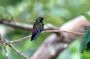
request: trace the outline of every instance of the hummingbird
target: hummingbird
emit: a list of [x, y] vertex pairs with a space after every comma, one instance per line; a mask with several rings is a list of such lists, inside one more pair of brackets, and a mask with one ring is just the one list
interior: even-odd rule
[[37, 39], [37, 38], [44, 29], [44, 25], [43, 20], [45, 18], [41, 17], [38, 17], [33, 25], [32, 33], [31, 40], [31, 41]]

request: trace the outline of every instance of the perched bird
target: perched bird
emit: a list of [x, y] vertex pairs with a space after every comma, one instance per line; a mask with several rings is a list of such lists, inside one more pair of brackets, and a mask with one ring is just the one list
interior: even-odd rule
[[43, 30], [44, 28], [43, 18], [44, 19], [43, 17], [39, 17], [35, 20], [37, 21], [33, 24], [33, 27], [32, 32], [31, 41], [37, 39], [37, 38]]

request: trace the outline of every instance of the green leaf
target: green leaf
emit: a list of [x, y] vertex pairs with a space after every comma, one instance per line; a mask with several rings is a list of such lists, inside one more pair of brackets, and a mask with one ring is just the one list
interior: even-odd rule
[[85, 49], [86, 50], [89, 50], [90, 48], [89, 43], [90, 45], [90, 27], [88, 27], [86, 31], [84, 36], [83, 37], [82, 41], [81, 42], [80, 48], [80, 52], [83, 53]]
[[89, 19], [90, 21], [90, 15], [83, 13], [82, 15], [86, 17], [88, 21]]
[[8, 6], [13, 5], [17, 5], [17, 3], [19, 3], [23, 0], [0, 0], [0, 6]]

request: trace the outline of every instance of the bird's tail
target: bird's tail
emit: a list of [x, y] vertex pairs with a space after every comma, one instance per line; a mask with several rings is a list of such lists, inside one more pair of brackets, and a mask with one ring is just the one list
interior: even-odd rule
[[40, 32], [35, 32], [37, 33], [33, 33], [31, 37], [31, 41], [37, 39], [38, 35], [39, 37]]

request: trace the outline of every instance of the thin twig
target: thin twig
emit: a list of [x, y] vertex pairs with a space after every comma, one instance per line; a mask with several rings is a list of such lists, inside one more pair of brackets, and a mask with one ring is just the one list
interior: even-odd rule
[[84, 35], [84, 33], [75, 32], [71, 31], [61, 31], [64, 32], [75, 34], [80, 35]]
[[70, 31], [58, 30], [47, 30], [43, 32], [59, 32], [57, 33], [62, 32], [71, 33], [79, 35], [85, 35], [82, 33]]
[[[42, 33], [47, 32], [59, 32], [57, 33], [64, 32], [71, 33], [79, 35], [83, 35], [85, 34], [81, 33], [70, 31], [66, 31], [54, 30], [45, 30], [47, 31], [43, 31]], [[17, 40], [11, 41], [8, 43], [11, 44], [23, 41], [31, 37], [31, 35], [27, 35], [29, 36], [26, 36]]]
[[6, 46], [4, 47], [6, 59], [10, 59], [9, 56], [8, 50], [7, 50]]
[[6, 41], [2, 35], [0, 33], [0, 44], [1, 44], [3, 49], [5, 53], [6, 59], [10, 59], [9, 56], [8, 51], [6, 47], [6, 43], [5, 45]]
[[21, 52], [17, 49], [11, 44], [10, 43], [11, 48], [17, 53], [26, 59], [31, 59], [29, 57]]
[[7, 45], [1, 44], [3, 49], [5, 53], [6, 59], [11, 59], [9, 57], [8, 50], [7, 50], [6, 46]]
[[[14, 51], [26, 59], [31, 59], [29, 57], [21, 52], [17, 49], [11, 44], [8, 43], [10, 42], [5, 39], [3, 38], [5, 37], [0, 37], [5, 41], [2, 43], [1, 44], [5, 52], [6, 59], [10, 59], [8, 55], [10, 55], [8, 53], [8, 49], [7, 51], [6, 46], [7, 46], [11, 47]], [[30, 37], [30, 35], [27, 35], [29, 36], [19, 39], [18, 42], [23, 40], [27, 38], [28, 37]], [[17, 40], [16, 41], [12, 41], [14, 42], [12, 43], [17, 42]]]
[[26, 39], [31, 37], [31, 35], [27, 35], [29, 36], [26, 36], [17, 40], [11, 41], [10, 40], [9, 44], [12, 44], [17, 42], [20, 42], [26, 40]]
[[56, 32], [62, 32], [60, 30], [56, 29], [52, 30], [46, 30], [42, 32], [53, 32], [51, 33]]

